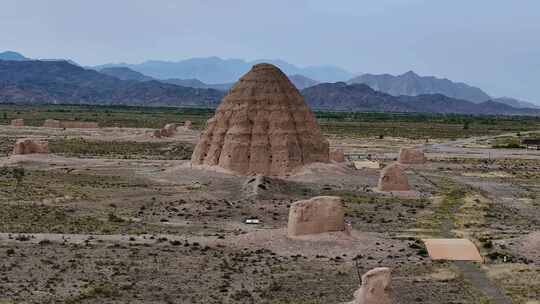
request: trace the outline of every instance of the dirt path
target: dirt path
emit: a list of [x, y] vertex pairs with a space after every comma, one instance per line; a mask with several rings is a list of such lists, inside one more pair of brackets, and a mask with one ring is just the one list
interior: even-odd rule
[[[474, 262], [468, 261], [455, 261], [453, 265], [456, 265], [463, 275], [464, 279], [471, 283], [476, 289], [480, 291], [489, 298], [492, 304], [513, 304], [512, 300], [501, 291], [498, 286], [493, 283], [487, 276], [486, 272], [477, 266]], [[453, 229], [456, 228], [453, 220], [451, 217], [447, 217], [442, 223], [440, 227], [440, 236], [447, 238], [454, 238], [457, 236], [453, 233]], [[463, 204], [456, 204], [450, 210], [449, 214], [455, 214], [461, 206]]]
[[490, 299], [491, 303], [496, 304], [513, 304], [512, 300], [501, 291], [493, 282], [489, 280], [485, 272], [472, 262], [464, 261], [456, 261], [454, 264], [458, 267], [463, 275], [464, 279], [468, 281], [476, 288], [480, 290]]
[[[497, 149], [478, 147], [463, 147], [463, 146], [472, 144], [478, 141], [483, 141], [500, 137], [505, 137], [515, 135], [515, 133], [506, 133], [497, 135], [473, 137], [440, 143], [424, 145], [425, 151], [433, 156], [447, 157], [476, 158], [484, 158], [493, 159], [504, 158], [527, 159], [540, 159], [540, 151], [523, 149]], [[540, 132], [540, 131], [521, 132], [522, 135]]]
[[[473, 262], [469, 261], [453, 261], [454, 265], [460, 270], [465, 280], [469, 282], [475, 288], [480, 291], [486, 296], [487, 296], [492, 304], [513, 304], [512, 300], [501, 291], [498, 286], [493, 283], [487, 276], [486, 272]], [[439, 235], [444, 238], [456, 238], [454, 231], [456, 227], [454, 220], [451, 216], [448, 216], [443, 219], [439, 228]], [[463, 204], [461, 199], [459, 204], [453, 204], [447, 214], [449, 215], [457, 213]], [[433, 181], [426, 176], [416, 172], [428, 182], [435, 185]]]

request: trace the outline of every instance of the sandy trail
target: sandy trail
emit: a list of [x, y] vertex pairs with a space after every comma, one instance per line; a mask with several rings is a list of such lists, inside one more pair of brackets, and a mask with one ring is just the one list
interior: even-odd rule
[[[536, 150], [518, 149], [499, 149], [485, 148], [465, 147], [479, 141], [484, 141], [501, 137], [513, 136], [516, 133], [507, 133], [494, 136], [485, 136], [473, 137], [440, 143], [423, 145], [429, 158], [448, 158], [452, 157], [467, 158], [476, 158], [499, 159], [507, 158], [516, 159], [540, 159], [540, 151]], [[522, 135], [540, 132], [539, 131], [521, 132]]]

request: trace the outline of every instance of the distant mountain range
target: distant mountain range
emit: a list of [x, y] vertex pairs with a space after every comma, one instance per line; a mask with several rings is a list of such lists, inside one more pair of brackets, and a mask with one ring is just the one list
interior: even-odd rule
[[[99, 70], [99, 72], [123, 80], [147, 81], [156, 79], [150, 77], [126, 67], [109, 67]], [[235, 82], [219, 84], [207, 84], [197, 79], [168, 79], [158, 80], [158, 81], [171, 84], [188, 87], [199, 88], [214, 89], [224, 91], [228, 91], [234, 84]], [[299, 90], [300, 90], [318, 83], [318, 82], [302, 75], [296, 74], [288, 77]]]
[[492, 98], [480, 89], [466, 84], [453, 82], [447, 79], [442, 79], [430, 76], [426, 77], [420, 76], [412, 71], [410, 71], [401, 75], [395, 76], [388, 74], [375, 75], [373, 74], [364, 74], [348, 81], [349, 84], [358, 83], [362, 83], [367, 85], [376, 90], [396, 96], [402, 95], [415, 96], [425, 94], [442, 94], [449, 97], [466, 100], [478, 103], [486, 101]]
[[439, 94], [424, 94], [416, 96], [395, 96], [374, 90], [370, 86], [363, 84], [349, 84], [342, 82], [335, 83], [323, 83], [302, 90], [302, 94], [305, 98], [307, 103], [314, 109], [327, 110], [352, 111], [404, 112], [450, 113], [477, 114], [518, 115], [540, 115], [540, 109], [515, 108], [492, 100], [479, 103], [474, 103], [469, 101], [452, 98]]
[[22, 61], [26, 60], [30, 60], [30, 59], [25, 57], [19, 53], [11, 51], [0, 52], [0, 60]]
[[164, 80], [159, 80], [159, 81], [171, 84], [182, 86], [198, 88], [202, 88], [213, 89], [223, 91], [228, 91], [234, 84], [234, 83], [212, 84], [207, 84], [197, 79], [166, 79]]
[[540, 105], [535, 104], [530, 102], [519, 100], [512, 98], [506, 97], [503, 97], [499, 98], [494, 98], [493, 101], [506, 104], [513, 107], [520, 108], [533, 108], [540, 109]]
[[[477, 103], [494, 99], [479, 88], [462, 83], [430, 76], [420, 76], [412, 71], [396, 76], [388, 74], [365, 74], [355, 77], [350, 72], [334, 66], [317, 66], [301, 68], [281, 60], [257, 60], [249, 62], [237, 59], [222, 59], [218, 57], [209, 57], [207, 58], [194, 58], [176, 62], [166, 61], [147, 61], [140, 64], [109, 64], [93, 67], [98, 70], [113, 67], [124, 67], [165, 82], [175, 84], [201, 88], [211, 88], [221, 90], [228, 90], [232, 84], [254, 64], [262, 62], [267, 62], [276, 65], [286, 73], [300, 90], [321, 82], [333, 82], [346, 81], [350, 84], [359, 83], [366, 84], [376, 90], [396, 96], [404, 95], [413, 96], [425, 94], [441, 94], [453, 98], [471, 101]], [[506, 98], [502, 98], [497, 101], [515, 107], [539, 107], [533, 103], [519, 102]]]
[[141, 73], [137, 72], [125, 67], [108, 67], [110, 68], [106, 68], [99, 70], [100, 73], [117, 78], [121, 80], [147, 81], [154, 80], [153, 78], [145, 75]]
[[312, 79], [302, 75], [298, 74], [293, 74], [295, 75], [290, 75], [289, 78], [294, 85], [300, 90], [313, 86], [319, 83], [318, 81]]
[[79, 104], [114, 104], [152, 106], [181, 106], [214, 107], [219, 103], [224, 93], [218, 90], [183, 87], [156, 81], [143, 81], [123, 80], [77, 66], [65, 61], [8, 61], [0, 60], [0, 102], [19, 103], [56, 103]]
[[[233, 83], [208, 84], [196, 78], [181, 79], [177, 78], [157, 79], [126, 67], [104, 67], [99, 72], [81, 67], [64, 60], [33, 60], [14, 52], [0, 53], [0, 102], [27, 103], [118, 104], [152, 106], [178, 106], [215, 107]], [[322, 83], [300, 74], [289, 75], [292, 82], [299, 88], [309, 104], [316, 109], [346, 111], [379, 111], [484, 114], [539, 115], [540, 109], [534, 104], [509, 98], [492, 99], [479, 89], [467, 85], [433, 77], [421, 77], [410, 71], [400, 76], [382, 75], [365, 75], [352, 79], [349, 84], [344, 82], [330, 83]], [[411, 95], [393, 95], [372, 88], [371, 86], [381, 86], [385, 90], [392, 90], [396, 94], [402, 89]], [[476, 102], [467, 101], [465, 97], [456, 98], [440, 94], [426, 94], [421, 92], [446, 91], [454, 96], [467, 96]], [[359, 81], [369, 81], [371, 85], [354, 83]], [[481, 102], [477, 101], [486, 96], [488, 100]], [[213, 58], [220, 64], [223, 60]], [[288, 63], [280, 62], [287, 68]]]
[[110, 67], [127, 67], [133, 70], [157, 79], [197, 79], [208, 84], [234, 83], [256, 63], [266, 62], [278, 66], [282, 71], [288, 75], [299, 74], [317, 81], [324, 82], [331, 82], [340, 81], [352, 78], [354, 75], [346, 70], [333, 66], [324, 66], [298, 67], [281, 60], [257, 60], [249, 62], [239, 59], [222, 59], [218, 57], [210, 57], [206, 58], [194, 58], [175, 62], [169, 61], [158, 61], [154, 60], [136, 64], [118, 63], [120, 64], [107, 64], [93, 67], [94, 69], [99, 70]]
[[[15, 61], [21, 61], [36, 60], [34, 59], [28, 58], [21, 54], [17, 52], [10, 51], [6, 51], [1, 53], [0, 54], [0, 60]], [[74, 65], [78, 65], [77, 63], [69, 59], [50, 59], [46, 58], [44, 59], [38, 59], [41, 61], [66, 61]]]

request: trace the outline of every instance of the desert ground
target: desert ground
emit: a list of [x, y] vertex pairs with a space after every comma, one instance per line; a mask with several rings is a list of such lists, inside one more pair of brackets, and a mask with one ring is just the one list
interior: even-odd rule
[[[375, 267], [389, 267], [392, 271], [392, 286], [398, 303], [540, 303], [540, 150], [504, 148], [505, 143], [524, 136], [539, 136], [540, 123], [534, 120], [526, 126], [469, 124], [465, 129], [461, 123], [410, 122], [406, 119], [381, 121], [368, 115], [359, 120], [319, 115], [319, 121], [331, 147], [342, 149], [348, 161], [344, 163], [314, 164], [283, 178], [267, 177], [260, 179], [191, 167], [189, 159], [208, 114], [137, 113], [139, 118], [120, 119], [121, 111], [115, 109], [86, 114], [86, 108], [75, 108], [76, 113], [10, 110], [0, 126], [0, 303], [341, 303], [350, 301], [359, 285], [359, 275]], [[344, 200], [347, 220], [354, 227], [351, 236], [330, 233], [319, 237], [288, 239], [285, 232], [290, 204], [319, 195], [341, 196]], [[425, 164], [407, 166], [406, 173], [413, 190], [406, 194], [374, 192], [381, 167], [396, 160], [400, 147], [423, 148], [429, 161]], [[467, 237], [477, 245], [485, 261], [481, 263], [430, 260], [421, 239], [428, 237]], [[39, 127], [46, 114], [61, 119], [83, 114], [100, 121], [100, 129], [59, 129]], [[49, 140], [50, 154], [11, 155], [16, 138], [40, 138]], [[194, 129], [179, 128], [174, 137], [152, 138], [153, 131], [167, 122], [182, 122], [187, 118], [194, 122]], [[353, 162], [368, 159], [379, 163], [379, 168], [355, 168]], [[5, 124], [9, 118], [25, 117], [30, 126], [14, 127]], [[259, 219], [259, 224], [247, 224], [245, 219]]]

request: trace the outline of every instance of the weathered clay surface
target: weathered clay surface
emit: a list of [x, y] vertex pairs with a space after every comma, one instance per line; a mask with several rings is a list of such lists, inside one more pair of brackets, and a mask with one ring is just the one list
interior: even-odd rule
[[378, 190], [383, 191], [409, 191], [410, 188], [407, 177], [403, 171], [403, 169], [399, 163], [393, 163], [384, 168], [381, 172], [378, 184]]
[[18, 127], [23, 127], [24, 125], [24, 120], [22, 119], [13, 119], [15, 120], [11, 120], [11, 126]]
[[404, 164], [423, 164], [426, 162], [426, 158], [423, 151], [415, 149], [406, 148], [402, 148], [400, 149], [399, 158], [399, 163]]
[[329, 157], [331, 161], [336, 162], [345, 162], [345, 157], [343, 151], [339, 149], [335, 149], [337, 150], [331, 150], [330, 153]]
[[46, 153], [49, 153], [48, 142], [44, 140], [30, 139], [18, 139], [15, 144], [13, 151], [13, 154], [19, 155], [22, 154]]
[[308, 200], [298, 201], [291, 205], [289, 212], [287, 235], [291, 237], [310, 234], [317, 234], [326, 232], [343, 231], [345, 230], [344, 214], [344, 208], [340, 197], [328, 196], [320, 196]]
[[218, 166], [237, 173], [243, 174], [286, 175], [306, 164], [317, 162], [329, 162], [329, 148], [327, 140], [323, 136], [313, 114], [298, 91], [282, 71], [270, 64], [257, 64], [245, 75], [240, 79], [223, 99], [214, 116], [208, 120], [206, 129], [202, 134], [192, 156], [192, 164], [197, 165]]
[[190, 120], [186, 120], [184, 123], [183, 127], [186, 129], [191, 129], [192, 127], [192, 122]]
[[350, 302], [350, 304], [389, 304], [394, 303], [391, 285], [391, 269], [384, 267], [379, 267], [369, 271], [362, 276], [362, 283], [359, 289], [354, 294], [354, 301]]
[[62, 128], [61, 123], [60, 121], [52, 119], [48, 119], [44, 121], [43, 127], [50, 128]]

